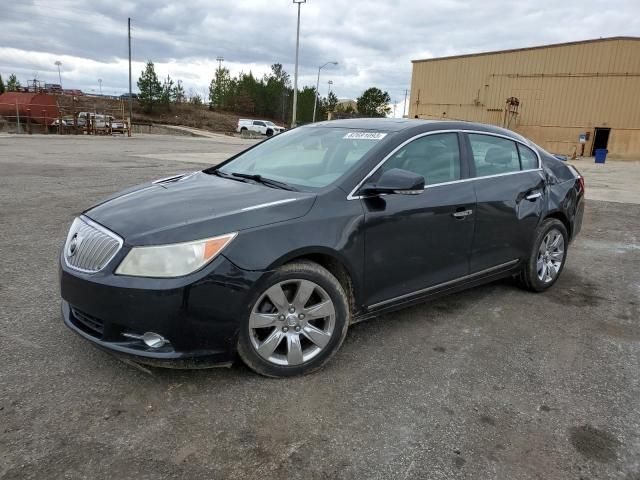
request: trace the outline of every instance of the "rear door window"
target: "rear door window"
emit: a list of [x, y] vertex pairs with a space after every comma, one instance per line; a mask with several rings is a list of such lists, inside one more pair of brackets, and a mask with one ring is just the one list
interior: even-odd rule
[[520, 161], [516, 142], [503, 138], [489, 135], [477, 134], [468, 134], [469, 138], [477, 177], [487, 176], [520, 171]]
[[518, 149], [520, 154], [520, 158], [522, 170], [537, 169], [538, 167], [538, 158], [534, 152], [530, 149], [521, 144], [518, 144]]

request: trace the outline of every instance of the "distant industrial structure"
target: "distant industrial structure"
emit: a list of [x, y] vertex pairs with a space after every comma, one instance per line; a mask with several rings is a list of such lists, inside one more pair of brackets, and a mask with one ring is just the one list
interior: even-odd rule
[[550, 152], [571, 155], [593, 155], [594, 149], [607, 148], [612, 158], [640, 158], [640, 37], [613, 37], [568, 43], [413, 61], [409, 118], [465, 120], [498, 125], [514, 130], [531, 139]]
[[346, 98], [341, 98], [343, 99], [339, 99], [336, 105], [336, 110], [345, 110], [357, 112], [357, 101], [352, 99]]
[[32, 122], [38, 124], [47, 126], [59, 117], [60, 111], [55, 97], [46, 93], [22, 92], [6, 92], [0, 95], [0, 117], [16, 123], [26, 125]]
[[124, 98], [119, 98], [115, 100], [102, 96], [98, 97], [82, 96], [77, 97], [72, 95], [44, 93], [44, 89], [35, 88], [31, 91], [7, 92], [0, 94], [0, 131], [31, 134], [36, 133], [44, 133], [102, 135], [110, 135], [114, 133], [125, 133], [131, 137], [131, 129], [129, 119], [125, 118]]

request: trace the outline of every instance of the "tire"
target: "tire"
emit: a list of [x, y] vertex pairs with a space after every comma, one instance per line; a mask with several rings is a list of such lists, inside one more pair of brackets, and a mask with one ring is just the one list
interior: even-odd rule
[[276, 270], [250, 304], [250, 309], [242, 323], [238, 341], [238, 353], [245, 364], [256, 373], [270, 377], [286, 377], [309, 374], [320, 369], [333, 357], [344, 341], [350, 321], [349, 301], [340, 283], [329, 271], [314, 262], [300, 261], [285, 265]]
[[[524, 288], [533, 292], [542, 292], [553, 286], [560, 276], [566, 262], [568, 243], [568, 235], [566, 227], [561, 221], [554, 218], [548, 218], [538, 227], [530, 256], [517, 278], [519, 284]], [[557, 238], [558, 234], [561, 240]]]
[[248, 129], [246, 127], [242, 127], [240, 131], [241, 133], [246, 132], [247, 132]]
[[271, 137], [273, 134], [273, 130], [269, 129], [266, 132], [266, 136], [269, 137]]

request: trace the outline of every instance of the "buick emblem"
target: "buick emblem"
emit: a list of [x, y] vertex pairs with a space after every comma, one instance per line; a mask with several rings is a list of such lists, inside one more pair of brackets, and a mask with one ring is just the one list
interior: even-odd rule
[[75, 233], [71, 239], [68, 248], [68, 256], [70, 257], [74, 256], [77, 251], [78, 248], [81, 240], [78, 235], [78, 233]]

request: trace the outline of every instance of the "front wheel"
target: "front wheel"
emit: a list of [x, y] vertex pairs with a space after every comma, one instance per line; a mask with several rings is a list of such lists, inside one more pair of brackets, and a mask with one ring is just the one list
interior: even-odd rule
[[564, 267], [568, 243], [568, 234], [566, 228], [562, 222], [553, 218], [549, 218], [538, 228], [530, 257], [520, 273], [518, 279], [520, 284], [529, 291], [541, 292], [551, 287], [558, 279]]
[[284, 377], [311, 373], [321, 368], [337, 351], [345, 338], [350, 318], [347, 296], [337, 279], [328, 271], [314, 262], [303, 261], [285, 265], [275, 272], [267, 285], [258, 295], [241, 329], [238, 342], [238, 352], [244, 363], [257, 373], [272, 377]]

